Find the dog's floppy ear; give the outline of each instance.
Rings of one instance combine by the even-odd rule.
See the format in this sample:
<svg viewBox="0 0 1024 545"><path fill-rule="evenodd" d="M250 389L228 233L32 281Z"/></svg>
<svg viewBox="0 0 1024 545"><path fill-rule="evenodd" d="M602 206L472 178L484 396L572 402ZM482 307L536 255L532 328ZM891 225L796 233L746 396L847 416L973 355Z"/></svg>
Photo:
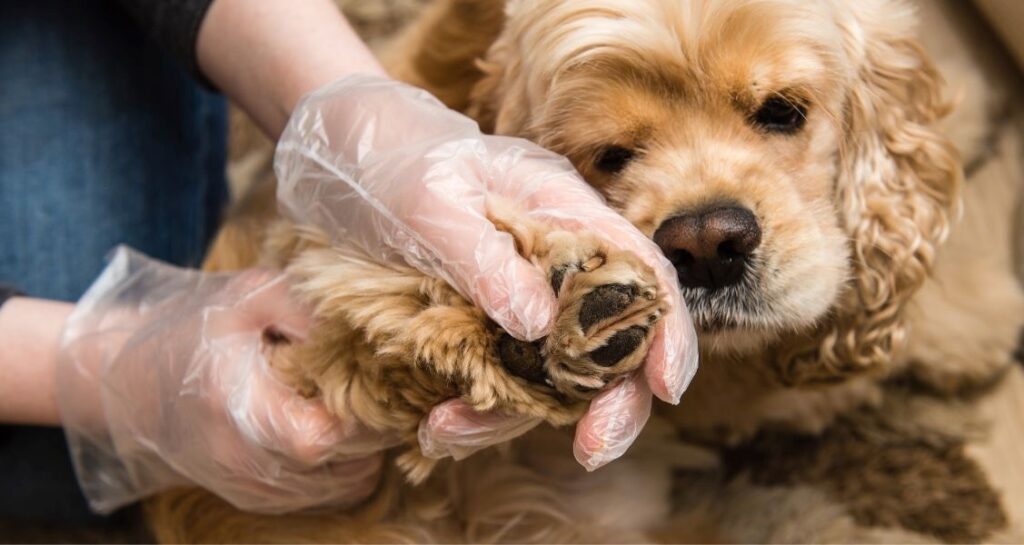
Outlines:
<svg viewBox="0 0 1024 545"><path fill-rule="evenodd" d="M904 339L903 311L907 302L929 274L938 247L944 240L959 204L962 169L954 144L936 130L935 123L951 108L943 98L941 77L912 35L916 23L913 11L900 2L865 0L853 3L853 15L844 29L846 48L854 69L844 117L845 132L837 167L836 200L839 214L850 236L854 275L840 308L816 335L815 346L797 350L783 358L783 378L790 383L836 379L860 372L885 371Z"/></svg>
<svg viewBox="0 0 1024 545"><path fill-rule="evenodd" d="M501 33L497 35L485 56L475 64L484 75L474 84L466 113L477 121L484 132L518 136L539 140L542 135L534 134L530 122L535 108L543 104L556 67L550 63L543 46L538 43L538 33L543 33L545 14L562 4L543 0L504 0L504 26Z"/></svg>
<svg viewBox="0 0 1024 545"><path fill-rule="evenodd" d="M516 134L521 136L527 121L526 93L522 85L522 62L510 38L511 33L506 32L492 45L485 58L477 62L477 66L483 73L483 77L476 82L469 96L469 105L465 113L477 121L484 132L499 134Z"/></svg>
<svg viewBox="0 0 1024 545"><path fill-rule="evenodd" d="M425 89L432 93L449 107L458 111L466 111L470 106L470 94L473 87L484 75L476 64L486 53L503 28L506 0L436 0L423 10L418 19L380 52L382 61L392 76Z"/></svg>

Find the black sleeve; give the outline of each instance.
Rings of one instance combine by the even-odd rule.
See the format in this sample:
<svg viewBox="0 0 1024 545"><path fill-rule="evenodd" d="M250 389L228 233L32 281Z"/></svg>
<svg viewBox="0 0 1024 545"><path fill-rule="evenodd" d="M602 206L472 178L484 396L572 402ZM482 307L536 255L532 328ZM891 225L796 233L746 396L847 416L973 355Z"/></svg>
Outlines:
<svg viewBox="0 0 1024 545"><path fill-rule="evenodd" d="M13 297L18 295L22 295L22 293L12 286L4 283L0 283L0 308L9 299Z"/></svg>
<svg viewBox="0 0 1024 545"><path fill-rule="evenodd" d="M200 25L209 7L213 0L117 0L127 11L145 33L151 37L167 51L200 82L210 85L199 70L196 55L196 42Z"/></svg>

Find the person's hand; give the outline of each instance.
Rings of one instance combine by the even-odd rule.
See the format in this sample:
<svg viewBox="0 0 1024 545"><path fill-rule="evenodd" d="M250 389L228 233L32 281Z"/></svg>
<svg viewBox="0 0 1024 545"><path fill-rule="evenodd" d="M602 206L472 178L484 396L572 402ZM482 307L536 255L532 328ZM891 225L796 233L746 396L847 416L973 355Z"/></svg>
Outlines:
<svg viewBox="0 0 1024 545"><path fill-rule="evenodd" d="M696 343L694 329L678 290L675 272L654 243L613 210L582 179L566 159L522 139L483 135L474 121L451 110L424 91L393 81L367 76L349 76L312 93L299 103L278 145L275 162L281 211L293 221L315 224L331 235L337 244L353 245L377 261L406 263L429 275L444 279L511 334L527 341L547 335L556 314L556 299L543 273L517 254L511 235L498 231L485 215L490 199L511 203L530 215L570 229L589 229L616 247L634 252L656 271L671 308L658 327L643 373L628 377L595 398L588 413L577 426L575 453L581 464L592 470L620 456L638 435L649 415L652 394L676 404L696 370ZM510 439L537 423L523 418L478 414L456 399L437 407L421 426L419 443L427 455L462 457L481 447Z"/></svg>
<svg viewBox="0 0 1024 545"><path fill-rule="evenodd" d="M66 323L56 375L61 416L82 488L93 509L101 514L168 487L190 484L204 486L241 509L273 513L320 506L350 505L367 497L376 487L382 462L379 452L396 442L374 435L356 423L331 418L319 401L304 399L275 377L264 354L263 334L270 330L300 342L307 333L309 314L288 297L288 285L280 274L254 269L235 274L206 274L165 265L120 247L107 268L78 304Z"/></svg>

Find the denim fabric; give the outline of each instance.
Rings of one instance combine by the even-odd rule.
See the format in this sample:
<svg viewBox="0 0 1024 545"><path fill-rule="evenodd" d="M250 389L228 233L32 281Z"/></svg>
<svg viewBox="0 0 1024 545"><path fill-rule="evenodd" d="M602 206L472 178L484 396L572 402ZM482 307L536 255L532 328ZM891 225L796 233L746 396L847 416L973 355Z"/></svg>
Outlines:
<svg viewBox="0 0 1024 545"><path fill-rule="evenodd" d="M102 269L106 252L123 242L153 257L183 265L198 265L226 200L225 170L225 107L222 99L201 91L176 65L144 38L118 8L104 1L37 0L0 2L0 230L5 241L0 246L0 280L12 283L31 296L76 300Z"/></svg>
<svg viewBox="0 0 1024 545"><path fill-rule="evenodd" d="M122 242L160 259L183 265L198 265L228 197L224 176L226 115L224 99L202 91L170 58L144 37L115 3L104 0L12 0L0 2L0 280L13 284L31 296L75 301L103 268L105 253ZM88 511L75 482L61 431L7 427L0 429L0 515L21 515L68 521L88 520Z"/></svg>

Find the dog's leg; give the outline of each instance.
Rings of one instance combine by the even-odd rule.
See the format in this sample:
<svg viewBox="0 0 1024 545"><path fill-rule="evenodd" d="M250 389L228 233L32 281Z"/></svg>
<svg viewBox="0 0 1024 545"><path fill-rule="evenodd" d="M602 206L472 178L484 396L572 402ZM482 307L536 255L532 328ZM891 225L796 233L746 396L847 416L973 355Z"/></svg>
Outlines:
<svg viewBox="0 0 1024 545"><path fill-rule="evenodd" d="M329 409L338 414L351 414L375 429L399 433L408 444L415 445L419 421L436 403L459 396L479 411L495 410L538 417L557 425L572 423L581 416L589 399L614 379L640 367L664 304L656 289L653 271L629 253L614 251L589 234L555 230L513 214L494 220L515 238L522 254L545 271L558 298L559 313L550 336L535 342L520 341L507 334L447 284L406 267L384 266L330 246L321 234L287 225L268 238L271 248L294 279L294 291L313 306L316 323L306 343L276 347L273 357L274 366L284 371L304 394L322 395ZM434 464L413 449L398 461L411 479L418 482L428 475Z"/></svg>
<svg viewBox="0 0 1024 545"><path fill-rule="evenodd" d="M909 309L910 337L905 362L913 376L938 391L952 394L986 384L997 378L1014 361L1024 329L1024 291L1014 272L1014 243L1017 236L1016 215L1024 181L1019 155L1020 143L1016 127L1008 126L1001 131L992 158L966 181L964 196L964 218L954 229L947 244L938 256L932 278L927 281Z"/></svg>

